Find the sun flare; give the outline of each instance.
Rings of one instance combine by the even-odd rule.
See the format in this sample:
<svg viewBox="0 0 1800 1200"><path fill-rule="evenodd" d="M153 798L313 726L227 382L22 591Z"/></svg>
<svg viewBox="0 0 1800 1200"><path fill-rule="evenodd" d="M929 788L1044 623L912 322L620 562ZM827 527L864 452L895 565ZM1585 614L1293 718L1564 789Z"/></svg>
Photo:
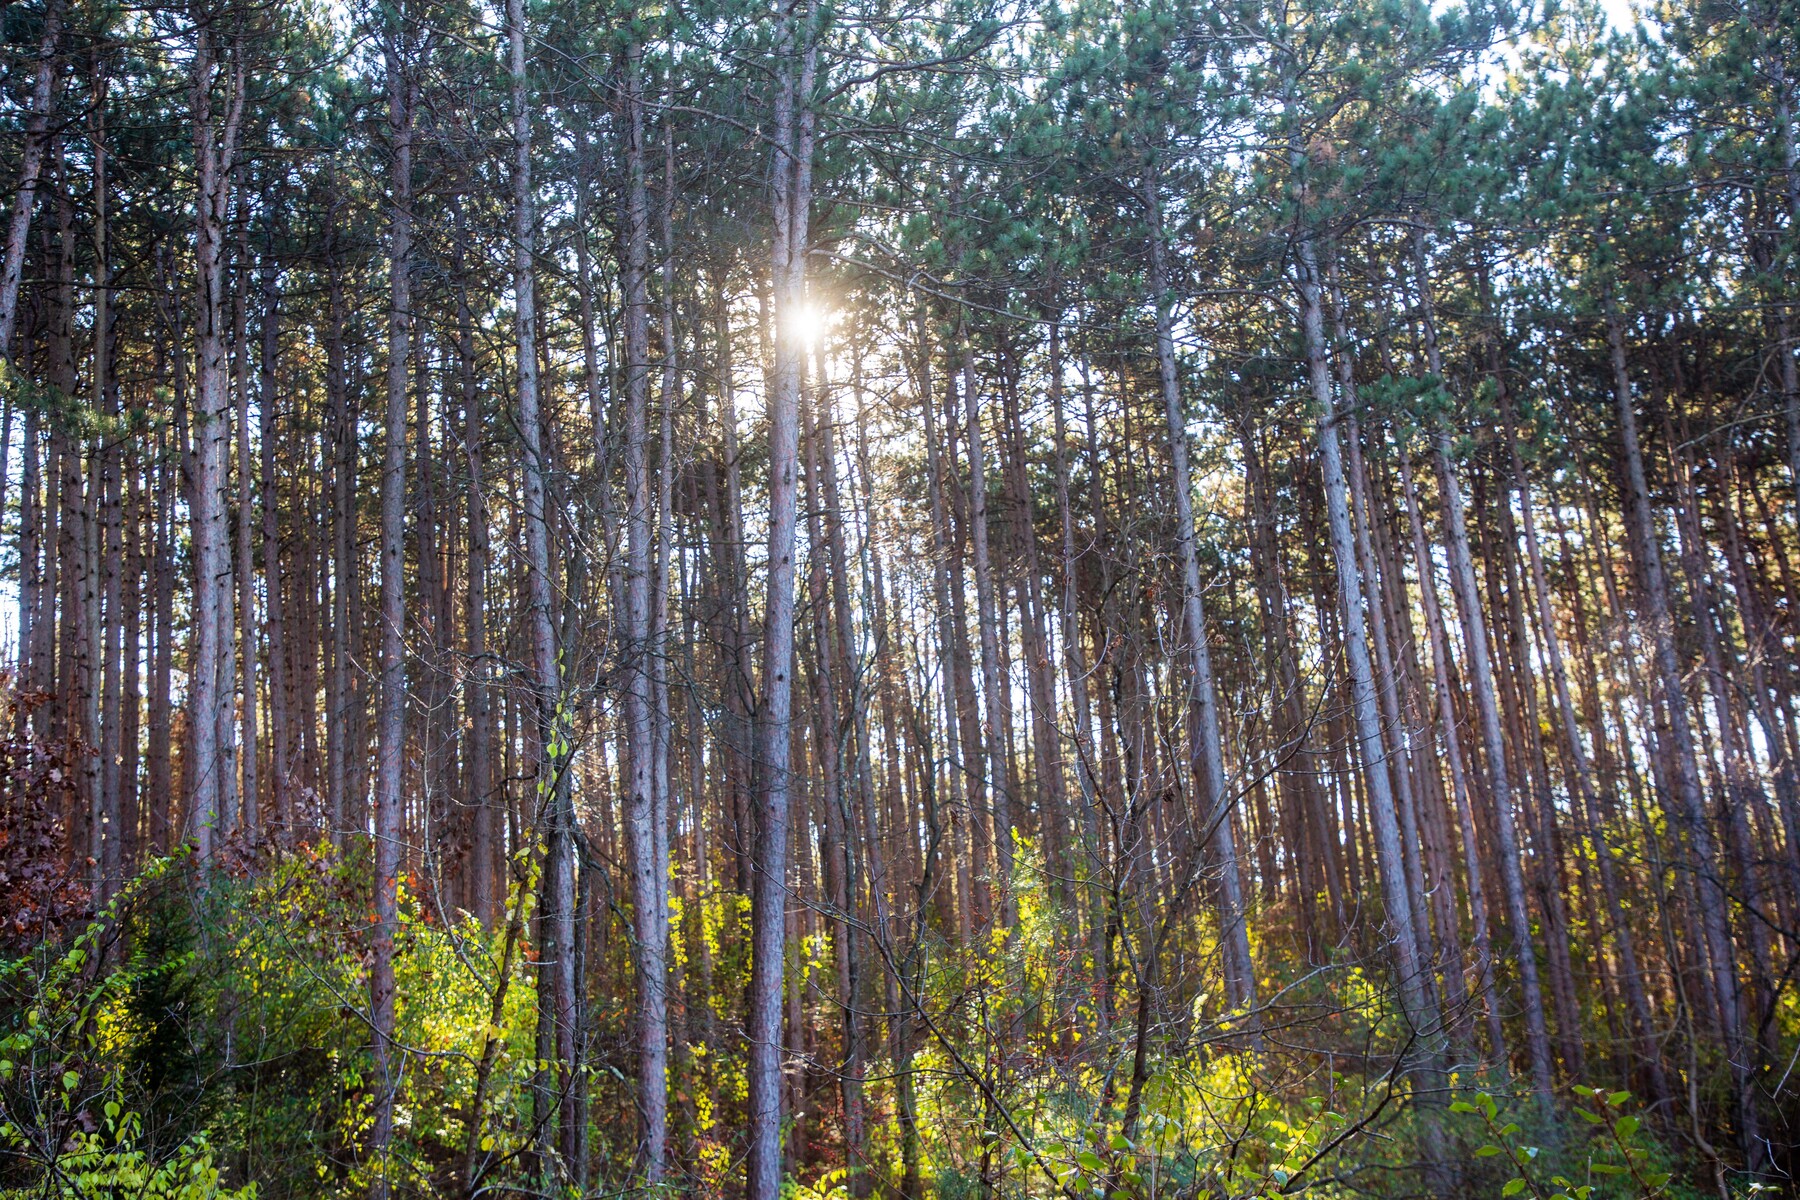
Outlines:
<svg viewBox="0 0 1800 1200"><path fill-rule="evenodd" d="M829 332L835 321L835 312L809 299L797 306L788 317L789 334L809 350L816 349Z"/></svg>

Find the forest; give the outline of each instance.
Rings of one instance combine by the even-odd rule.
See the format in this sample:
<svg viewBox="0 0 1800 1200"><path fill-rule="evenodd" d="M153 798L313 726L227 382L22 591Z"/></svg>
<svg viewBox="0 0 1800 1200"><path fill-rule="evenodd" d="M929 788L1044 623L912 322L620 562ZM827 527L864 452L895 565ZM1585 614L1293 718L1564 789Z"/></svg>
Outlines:
<svg viewBox="0 0 1800 1200"><path fill-rule="evenodd" d="M688 1196L751 1200L1362 1200L1392 1197L1735 1200L1800 1192L1800 5L1787 0L609 0L11 0L0 23L0 1198L591 1200Z"/></svg>

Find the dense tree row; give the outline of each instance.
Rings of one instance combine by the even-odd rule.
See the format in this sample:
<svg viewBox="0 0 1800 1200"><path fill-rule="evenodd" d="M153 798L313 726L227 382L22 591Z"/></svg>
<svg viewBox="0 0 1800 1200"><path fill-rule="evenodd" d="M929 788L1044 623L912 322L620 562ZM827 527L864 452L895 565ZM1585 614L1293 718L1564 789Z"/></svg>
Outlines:
<svg viewBox="0 0 1800 1200"><path fill-rule="evenodd" d="M152 1160L209 1122L227 1180L284 1195L782 1194L1224 1195L1552 1191L1547 1163L1600 1161L1632 1195L1792 1184L1800 947L1800 334L1796 11L1785 0L1669 6L1631 35L1589 8L1362 0L1242 2L636 5L43 0L6 7L0 498L17 609L4 816L9 1058L0 1073L8 1184L72 1177L125 1106ZM109 1034L47 1017L83 987L124 1006Z"/></svg>

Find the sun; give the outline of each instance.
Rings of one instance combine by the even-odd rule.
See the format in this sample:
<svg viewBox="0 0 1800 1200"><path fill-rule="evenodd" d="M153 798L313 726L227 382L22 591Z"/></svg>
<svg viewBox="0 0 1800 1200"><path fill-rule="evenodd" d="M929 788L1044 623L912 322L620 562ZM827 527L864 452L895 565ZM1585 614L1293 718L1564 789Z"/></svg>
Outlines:
<svg viewBox="0 0 1800 1200"><path fill-rule="evenodd" d="M828 333L835 322L836 313L810 299L795 307L788 317L789 334L810 350L816 348Z"/></svg>

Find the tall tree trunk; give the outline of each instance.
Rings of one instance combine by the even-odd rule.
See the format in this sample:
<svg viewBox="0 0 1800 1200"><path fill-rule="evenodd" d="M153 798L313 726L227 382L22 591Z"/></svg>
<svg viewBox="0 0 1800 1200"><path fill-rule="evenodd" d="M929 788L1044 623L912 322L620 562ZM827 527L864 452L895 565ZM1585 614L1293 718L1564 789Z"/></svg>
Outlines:
<svg viewBox="0 0 1800 1200"><path fill-rule="evenodd" d="M246 63L241 45L232 48L224 114L216 116L217 32L209 26L199 28L189 84L197 187L195 260L197 332L192 531L194 660L191 665L188 706L193 761L187 765L189 824L200 864L211 862L215 833L225 816L220 805L226 789L215 720L222 692L232 682L217 675L223 645L229 638L221 581L228 570L224 532L225 444L230 385L225 358L228 313L224 275L226 251L224 239L245 96Z"/></svg>
<svg viewBox="0 0 1800 1200"><path fill-rule="evenodd" d="M748 1200L776 1200L781 1189L781 988L785 952L787 868L790 823L792 694L799 414L805 346L798 323L806 298L814 116L811 105L816 73L818 9L810 0L784 0L775 62L779 74L774 112L772 203L775 229L772 274L775 303L775 358L770 402L769 560L763 655L763 697L758 734L762 777L757 802L759 820L752 913L752 967L747 1021L749 1117Z"/></svg>
<svg viewBox="0 0 1800 1200"><path fill-rule="evenodd" d="M1796 138L1793 83L1788 76L1786 51L1778 36L1768 42L1774 48L1768 64L1775 100L1775 126L1781 154L1783 195L1787 212L1788 263L1786 268L1789 285L1785 303L1775 304L1775 318L1779 381L1788 440L1787 451L1791 485L1800 493L1800 363L1796 359L1796 314L1799 307L1792 301L1791 274L1794 255L1791 241L1800 227L1800 139ZM0 336L0 351L5 349L4 338ZM1785 277L1777 270L1776 279Z"/></svg>
<svg viewBox="0 0 1800 1200"><path fill-rule="evenodd" d="M825 897L836 919L831 942L841 1028L840 1055L836 1068L843 1108L845 1164L853 1180L866 1177L865 1127L862 1118L863 1034L857 1008L858 957L854 943L854 907L857 894L856 871L850 835L854 830L843 769L844 754L840 735L845 724L838 708L836 674L839 649L827 579L832 560L823 524L828 505L821 476L835 467L824 462L827 415L815 411L808 422L805 459L809 545L809 597L813 621L816 744L824 822L820 851ZM829 587L843 588L843 576L834 575Z"/></svg>
<svg viewBox="0 0 1800 1200"><path fill-rule="evenodd" d="M40 416L34 405L26 409L21 450L22 463L19 508L19 680L25 692L34 693L43 688L44 652L41 645L46 623L41 610L44 602L44 507L40 498L43 485ZM25 710L19 709L20 731L25 730ZM41 714L41 705L34 712Z"/></svg>
<svg viewBox="0 0 1800 1200"><path fill-rule="evenodd" d="M1376 845L1388 933L1408 1019L1420 1030L1435 1022L1427 1012L1419 950L1398 816L1391 787L1373 669L1370 659L1364 613L1364 588L1357 557L1339 439L1338 420L1323 324L1323 285L1312 233L1302 229L1297 241L1302 317L1313 400L1318 412L1318 439L1328 525L1336 571L1339 610L1344 620L1343 646L1348 662L1352 707L1364 783Z"/></svg>
<svg viewBox="0 0 1800 1200"><path fill-rule="evenodd" d="M1049 396L1055 440L1054 465L1060 533L1060 616L1063 654L1066 658L1076 764L1075 773L1082 799L1078 847L1066 864L1071 886L1080 889L1085 882L1084 911L1092 971L1098 976L1104 966L1104 893L1098 885L1100 781L1098 777L1088 685L1089 669L1079 620L1080 604L1079 568L1082 556L1077 550L1074 511L1071 503L1069 438L1064 410L1061 322L1055 319L1049 327Z"/></svg>
<svg viewBox="0 0 1800 1200"><path fill-rule="evenodd" d="M729 586L723 638L726 670L724 739L727 753L728 816L734 830L733 856L737 891L746 894L751 890L750 866L754 838L751 800L753 745L752 715L756 703L752 678L747 547L744 528L739 447L727 271L720 272L714 296L714 316L720 408L720 430L725 489L721 501L725 544L726 580Z"/></svg>
<svg viewBox="0 0 1800 1200"><path fill-rule="evenodd" d="M1218 890L1228 998L1234 1009L1251 1010L1256 1004L1256 990L1232 820L1234 801L1227 788L1220 732L1219 702L1204 616L1189 462L1187 419L1182 399L1174 347L1174 303L1168 269L1159 180L1153 171L1143 181L1143 198L1149 218L1149 242L1159 375L1170 452L1182 589L1182 608L1196 737L1189 756L1195 785L1200 836L1216 845L1219 876Z"/></svg>
<svg viewBox="0 0 1800 1200"><path fill-rule="evenodd" d="M40 36L36 66L25 119L24 139L20 154L19 178L6 230L3 256L0 260L0 360L10 361L24 257L41 176L51 107L58 68L57 55L66 0L48 0Z"/></svg>
<svg viewBox="0 0 1800 1200"><path fill-rule="evenodd" d="M678 471L675 441L676 409L680 402L681 370L676 339L675 252L672 220L676 185L672 130L666 121L663 128L664 172L658 207L658 230L662 245L659 314L661 365L658 392L658 444L650 611L645 652L652 724L652 841L657 898L653 907L657 928L655 944L664 957L664 1005L667 1010L671 922L668 892L670 873L670 831L674 818L670 773L675 740L668 676L671 593L676 575L674 559L675 510L674 486ZM678 1046L686 1046L686 1039L677 1026L674 1038Z"/></svg>
<svg viewBox="0 0 1800 1200"><path fill-rule="evenodd" d="M1333 335L1339 346L1334 357L1340 394L1348 408L1343 414L1343 443L1348 443L1348 500L1360 576L1367 605L1368 630L1375 652L1377 701L1385 731L1382 753L1388 767L1400 825L1413 922L1427 1005L1431 1003L1435 959L1427 885L1421 857L1422 850L1417 803L1413 790L1407 731L1402 716L1383 591L1370 533L1373 519L1361 446L1361 429L1355 412L1356 392L1347 324L1334 252L1327 269L1333 309ZM1451 988L1460 992L1460 978Z"/></svg>
<svg viewBox="0 0 1800 1200"><path fill-rule="evenodd" d="M122 818L120 879L135 871L143 859L145 823L138 777L141 763L145 537L146 496L141 481L144 455L136 446L123 453L123 531L124 572L120 600L123 623L121 689L117 709L120 731L119 789L117 803ZM155 802L166 805L168 798L158 796Z"/></svg>
<svg viewBox="0 0 1800 1200"><path fill-rule="evenodd" d="M350 771L352 708L352 664L351 595L356 586L353 547L357 509L355 502L359 449L352 394L346 374L344 339L345 312L342 263L334 243L327 250L326 386L334 456L330 510L330 620L327 650L330 658L325 711L327 770L326 823L332 846L341 848L351 814ZM338 202L334 199L326 211L335 217Z"/></svg>
<svg viewBox="0 0 1800 1200"><path fill-rule="evenodd" d="M98 496L100 522L101 620L95 634L101 644L100 705L97 722L100 777L96 794L100 851L96 863L99 901L108 898L123 882L122 844L125 834L121 796L122 740L125 700L121 694L124 620L121 610L124 564L120 438L107 438L98 450L100 469ZM92 385L94 410L116 421L120 410L118 387L112 371L115 335L111 298L113 284L109 243L108 164L107 134L104 121L107 81L103 74L94 81L90 137L92 151L94 316ZM4 455L7 430L0 430L0 455ZM4 503L4 488L0 486L0 508Z"/></svg>
<svg viewBox="0 0 1800 1200"><path fill-rule="evenodd" d="M240 785L241 824L244 837L254 840L260 832L259 726L258 703L255 565L253 554L255 524L251 482L254 474L249 421L250 407L248 371L250 351L247 334L249 264L244 233L243 205L240 199L238 215L239 233L236 244L237 269L235 276L233 331L236 459L235 532L235 574L238 620L238 710L241 722L240 747L241 760Z"/></svg>
<svg viewBox="0 0 1800 1200"><path fill-rule="evenodd" d="M548 1020L556 1063L557 1148L564 1171L583 1158L584 1130L577 1127L578 1090L583 1084L576 1059L575 824L569 763L571 735L564 718L553 588L548 490L549 450L543 443L544 422L540 407L540 371L535 284L535 215L531 168L531 136L524 0L507 0L507 22L512 128L512 264L518 405L517 424L522 443L528 622L534 714L539 760L537 764L538 799L546 829L544 875L539 900L540 946L540 1022Z"/></svg>
<svg viewBox="0 0 1800 1200"><path fill-rule="evenodd" d="M373 1200L387 1200L392 1188L390 1152L399 1080L395 1026L394 942L398 924L398 882L403 836L402 770L405 747L406 705L404 543L406 496L406 431L408 411L408 374L413 333L413 195L412 162L417 65L411 61L413 34L404 17L384 30L391 162L389 184L389 296L384 439L380 494L380 698L373 822L375 876L370 978L375 1100L370 1149L376 1164L371 1183Z"/></svg>
<svg viewBox="0 0 1800 1200"><path fill-rule="evenodd" d="M175 840L178 807L172 757L172 681L175 639L173 614L176 570L174 546L174 505L164 503L155 517L155 546L152 570L154 645L151 660L151 680L147 708L149 731L145 790L152 804L151 843L157 853L168 853ZM159 492L165 496L175 489L179 470L166 431L158 430L155 459ZM173 340L176 349L174 383L178 412L184 403L185 382L179 330Z"/></svg>
<svg viewBox="0 0 1800 1200"><path fill-rule="evenodd" d="M271 752L270 821L284 836L291 835L291 788L293 783L295 739L290 706L292 687L280 541L278 476L277 369L280 347L279 271L272 254L272 229L265 243L260 279L259 431L260 445L261 535L265 601L265 623L268 648Z"/></svg>
<svg viewBox="0 0 1800 1200"><path fill-rule="evenodd" d="M993 837L1001 924L1009 932L1016 929L1018 917L1013 889L1014 839L1010 774L1005 750L1006 710L1001 693L1002 683L996 593L989 543L984 441L972 351L965 331L961 336L961 381L970 475L968 521L977 594L977 635L980 648L983 715L981 738L986 760L988 794L992 802Z"/></svg>
<svg viewBox="0 0 1800 1200"><path fill-rule="evenodd" d="M467 757L463 780L464 804L471 816L469 861L466 880L466 907L486 923L498 921L505 891L504 879L496 880L499 833L493 781L493 724L487 620L487 576L490 552L489 518L484 471L485 422L478 379L473 317L465 283L456 289L457 331L457 366L462 409L462 449L467 472L466 515L469 541L465 566L465 656L469 666L464 699L467 730ZM455 212L457 279L463 279L461 246L466 243L466 219L460 204Z"/></svg>
<svg viewBox="0 0 1800 1200"><path fill-rule="evenodd" d="M642 86L642 46L633 43L625 61L625 129L624 262L620 265L625 303L625 430L623 447L626 523L624 654L626 663L626 740L629 772L626 817L632 875L636 945L639 1161L646 1186L659 1186L665 1173L667 1132L667 1053L666 872L659 874L656 786L657 745L650 649L652 590L653 511L648 468L649 343L648 284L649 223Z"/></svg>
<svg viewBox="0 0 1800 1200"><path fill-rule="evenodd" d="M975 658L971 653L967 598L967 559L969 555L968 491L958 485L962 414L955 367L947 361L944 382L944 447L938 461L936 486L945 492L949 503L944 510L945 551L939 569L946 577L950 636L945 664L952 687L953 706L945 720L954 722L955 749L951 761L963 797L964 833L972 924L983 930L991 922L994 878L990 872L992 853L992 809L987 796L988 774L984 764L987 742L980 707ZM933 437L931 419L926 422L927 437Z"/></svg>

